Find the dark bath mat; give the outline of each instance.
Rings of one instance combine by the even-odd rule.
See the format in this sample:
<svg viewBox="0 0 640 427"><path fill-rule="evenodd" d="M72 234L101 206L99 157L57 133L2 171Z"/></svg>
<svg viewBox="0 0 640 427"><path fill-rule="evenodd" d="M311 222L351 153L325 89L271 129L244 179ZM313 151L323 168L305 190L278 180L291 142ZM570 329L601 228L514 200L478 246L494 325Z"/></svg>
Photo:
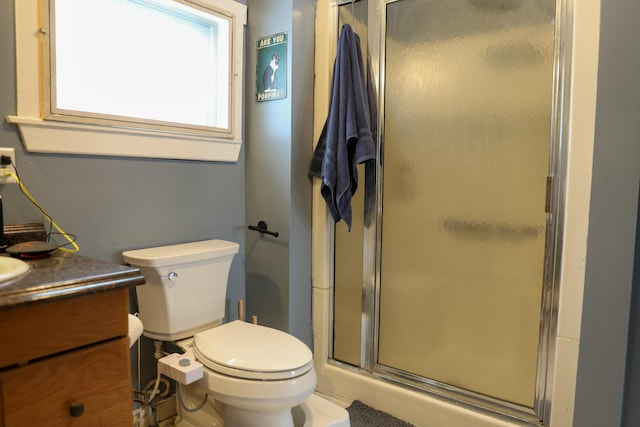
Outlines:
<svg viewBox="0 0 640 427"><path fill-rule="evenodd" d="M399 419L385 412L372 408L358 400L356 400L347 408L350 418L350 423L351 427L413 427L413 425Z"/></svg>

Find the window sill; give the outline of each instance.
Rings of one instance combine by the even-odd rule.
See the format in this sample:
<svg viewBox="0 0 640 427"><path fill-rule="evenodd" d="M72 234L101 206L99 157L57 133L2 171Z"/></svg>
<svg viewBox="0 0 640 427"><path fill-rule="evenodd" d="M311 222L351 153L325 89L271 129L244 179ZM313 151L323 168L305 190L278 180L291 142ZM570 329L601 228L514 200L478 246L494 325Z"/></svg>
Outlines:
<svg viewBox="0 0 640 427"><path fill-rule="evenodd" d="M234 162L238 160L241 144L239 140L205 137L194 135L173 134L159 131L109 127L96 125L67 123L43 120L38 118L19 116L6 116L7 121L18 126L25 148L30 152L97 155L154 158L209 161Z"/></svg>

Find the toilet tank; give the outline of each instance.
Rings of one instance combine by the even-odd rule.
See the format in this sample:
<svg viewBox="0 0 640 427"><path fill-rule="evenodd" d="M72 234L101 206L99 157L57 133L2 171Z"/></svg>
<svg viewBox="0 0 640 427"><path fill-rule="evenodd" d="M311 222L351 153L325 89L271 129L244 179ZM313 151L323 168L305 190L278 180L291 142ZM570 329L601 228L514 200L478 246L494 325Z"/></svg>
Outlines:
<svg viewBox="0 0 640 427"><path fill-rule="evenodd" d="M222 322L225 312L227 282L233 257L240 250L237 243L220 240L202 241L126 251L122 253L126 263L138 267L145 278L146 284L136 287L139 314L144 327L144 335L153 339L165 341L174 341L190 337L198 332L216 326Z"/></svg>

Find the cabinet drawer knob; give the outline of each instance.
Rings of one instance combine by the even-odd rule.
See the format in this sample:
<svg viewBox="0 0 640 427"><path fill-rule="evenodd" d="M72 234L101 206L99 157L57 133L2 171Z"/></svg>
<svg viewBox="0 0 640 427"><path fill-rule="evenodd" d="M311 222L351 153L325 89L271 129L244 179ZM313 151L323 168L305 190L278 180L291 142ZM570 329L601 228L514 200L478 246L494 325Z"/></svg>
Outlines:
<svg viewBox="0 0 640 427"><path fill-rule="evenodd" d="M69 414L73 417L78 417L82 415L84 411L84 405L81 403L72 403L69 408Z"/></svg>

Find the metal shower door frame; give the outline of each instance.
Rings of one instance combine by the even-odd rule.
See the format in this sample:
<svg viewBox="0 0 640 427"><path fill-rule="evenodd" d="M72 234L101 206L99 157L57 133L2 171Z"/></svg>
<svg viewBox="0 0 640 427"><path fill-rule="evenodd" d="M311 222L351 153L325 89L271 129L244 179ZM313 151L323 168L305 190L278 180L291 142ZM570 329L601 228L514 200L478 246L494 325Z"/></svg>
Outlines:
<svg viewBox="0 0 640 427"><path fill-rule="evenodd" d="M333 364L403 386L420 390L493 415L535 424L547 424L550 418L554 363L556 347L558 302L565 209L568 150L568 121L570 98L571 54L573 23L573 3L569 0L556 0L553 84L553 100L551 110L549 163L550 191L549 196L550 206L547 216L541 316L534 407L530 408L497 399L437 381L415 375L379 364L377 359L380 305L380 269L382 248L381 235L383 189L384 115L385 72L384 67L386 27L386 6L403 0L369 0L367 24L368 32L368 52L363 52L369 65L369 71L378 104L377 139L378 161L365 164L364 194L365 200L363 247L363 270L360 357L360 366L356 368L331 359ZM334 7L347 7L360 0L342 0L335 2ZM335 233L331 232L331 240L335 243ZM338 13L334 17L338 28ZM329 351L332 358L333 352L331 345ZM366 211L367 206L374 208Z"/></svg>

